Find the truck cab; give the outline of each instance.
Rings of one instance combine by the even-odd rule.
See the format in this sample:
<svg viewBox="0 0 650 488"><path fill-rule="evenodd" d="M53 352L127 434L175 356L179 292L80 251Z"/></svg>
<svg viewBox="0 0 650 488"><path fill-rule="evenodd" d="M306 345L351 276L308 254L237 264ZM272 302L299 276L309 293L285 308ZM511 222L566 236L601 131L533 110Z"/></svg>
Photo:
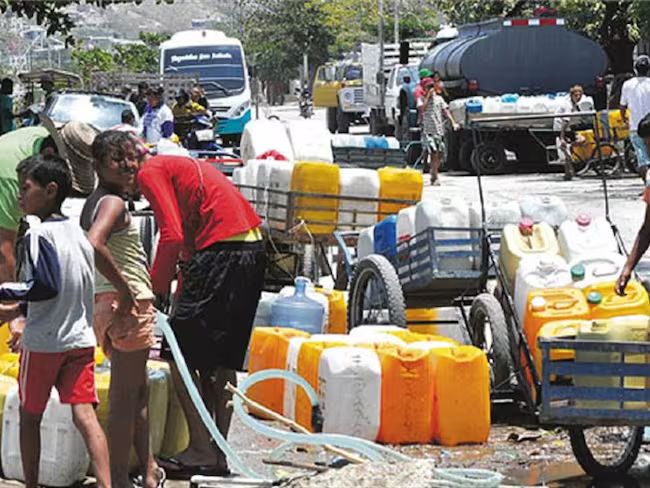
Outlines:
<svg viewBox="0 0 650 488"><path fill-rule="evenodd" d="M408 65L399 65L393 66L387 78L385 102L386 115L386 119L395 129L395 133L399 135L403 119L408 108L403 101L409 95L401 92L408 90L412 93L419 81L418 64L410 64ZM405 82L409 79L409 83Z"/></svg>
<svg viewBox="0 0 650 488"><path fill-rule="evenodd" d="M313 101L315 107L325 107L327 111L327 117L328 129L333 133L337 132L347 133L351 124L360 121L367 112L367 108L364 102L362 75L362 67L360 63L349 62L329 63L318 68L313 85Z"/></svg>

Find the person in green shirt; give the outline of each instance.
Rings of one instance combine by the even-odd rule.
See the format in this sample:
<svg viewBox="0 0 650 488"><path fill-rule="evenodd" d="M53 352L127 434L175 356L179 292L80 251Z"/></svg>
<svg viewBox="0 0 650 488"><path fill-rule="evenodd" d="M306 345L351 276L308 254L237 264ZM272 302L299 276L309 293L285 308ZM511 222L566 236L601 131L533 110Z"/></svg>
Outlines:
<svg viewBox="0 0 650 488"><path fill-rule="evenodd" d="M0 135L7 133L16 129L15 120L14 122L15 116L13 112L13 89L14 85L12 80L9 78L3 78L0 82Z"/></svg>

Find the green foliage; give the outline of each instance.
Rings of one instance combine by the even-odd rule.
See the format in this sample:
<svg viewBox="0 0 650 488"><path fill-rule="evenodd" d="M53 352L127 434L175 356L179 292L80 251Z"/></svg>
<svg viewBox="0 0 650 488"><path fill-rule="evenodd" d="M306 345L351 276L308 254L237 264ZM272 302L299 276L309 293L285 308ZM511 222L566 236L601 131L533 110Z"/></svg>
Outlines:
<svg viewBox="0 0 650 488"><path fill-rule="evenodd" d="M90 81L92 72L97 71L115 71L116 65L113 56L107 51L100 48L85 49L84 46L78 46L73 49L71 55L74 68L82 77L85 83Z"/></svg>

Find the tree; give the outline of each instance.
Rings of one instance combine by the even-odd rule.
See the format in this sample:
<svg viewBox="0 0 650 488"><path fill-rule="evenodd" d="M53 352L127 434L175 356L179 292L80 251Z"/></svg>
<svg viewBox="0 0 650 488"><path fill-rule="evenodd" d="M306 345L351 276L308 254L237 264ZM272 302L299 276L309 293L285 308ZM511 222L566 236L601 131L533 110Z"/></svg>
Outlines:
<svg viewBox="0 0 650 488"><path fill-rule="evenodd" d="M85 85L89 82L93 72L106 71L115 71L115 63L112 55L107 51L97 47L87 49L82 45L74 48L71 53L72 61L76 71L82 76Z"/></svg>
<svg viewBox="0 0 650 488"><path fill-rule="evenodd" d="M119 45L115 46L115 51L113 55L113 59L116 66L123 71L141 73L154 73L158 72L160 59L159 52L159 45L170 37L164 34L140 32L139 37L143 44L133 44Z"/></svg>

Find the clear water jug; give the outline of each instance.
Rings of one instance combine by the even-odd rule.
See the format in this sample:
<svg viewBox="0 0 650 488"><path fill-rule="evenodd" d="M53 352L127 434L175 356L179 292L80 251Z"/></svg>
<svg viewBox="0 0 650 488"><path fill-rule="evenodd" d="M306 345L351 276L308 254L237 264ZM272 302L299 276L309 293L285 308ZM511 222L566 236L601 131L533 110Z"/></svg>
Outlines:
<svg viewBox="0 0 650 488"><path fill-rule="evenodd" d="M569 268L566 262L561 256L550 254L543 254L545 255L524 257L520 262L515 281L515 293L514 300L515 310L519 318L520 324L523 323L528 297L530 292L535 289L543 289L571 287L573 282Z"/></svg>
<svg viewBox="0 0 650 488"><path fill-rule="evenodd" d="M339 227L345 228L350 227L354 229L372 226L377 220L378 203L379 189L380 188L379 177L375 170L359 168L342 168L340 171L340 193L342 197L360 197L370 199L376 199L374 201L356 201L341 199L339 206Z"/></svg>
<svg viewBox="0 0 650 488"><path fill-rule="evenodd" d="M582 289L598 283L616 281L622 270L626 262L626 257L617 253L589 253L580 255L569 263L570 268L574 282L574 287Z"/></svg>
<svg viewBox="0 0 650 488"><path fill-rule="evenodd" d="M536 223L545 222L556 228L560 226L568 217L568 212L566 207L561 198L554 196L540 196L533 195L522 198L520 205L523 217L527 217L531 219Z"/></svg>
<svg viewBox="0 0 650 488"><path fill-rule="evenodd" d="M567 261L571 261L583 254L610 253L618 253L618 246L612 228L605 218L596 218L592 219L589 215L582 214L573 220L567 220L561 224L558 233L558 242L561 254Z"/></svg>
<svg viewBox="0 0 650 488"><path fill-rule="evenodd" d="M258 303L254 320L254 327L268 327L271 323L271 312L273 303L277 300L279 294L270 292L262 292L260 299Z"/></svg>
<svg viewBox="0 0 650 488"><path fill-rule="evenodd" d="M396 231L397 215L390 215L374 226L374 252L389 257L395 256L397 248L397 233Z"/></svg>
<svg viewBox="0 0 650 488"><path fill-rule="evenodd" d="M282 297L277 299L272 306L271 325L274 327L288 327L314 334L323 332L323 326L324 308L320 303L306 296L307 287L310 283L310 279L303 277L299 277L295 279L295 294L290 297Z"/></svg>
<svg viewBox="0 0 650 488"><path fill-rule="evenodd" d="M71 407L60 403L57 390L53 388L40 426L41 438L41 455L39 465L39 485L55 487L65 487L70 486L85 478L89 465L89 458L83 438L73 423ZM17 387L14 387L7 396L4 408L1 456L4 478L24 481L24 477L19 438L19 416L20 402Z"/></svg>

